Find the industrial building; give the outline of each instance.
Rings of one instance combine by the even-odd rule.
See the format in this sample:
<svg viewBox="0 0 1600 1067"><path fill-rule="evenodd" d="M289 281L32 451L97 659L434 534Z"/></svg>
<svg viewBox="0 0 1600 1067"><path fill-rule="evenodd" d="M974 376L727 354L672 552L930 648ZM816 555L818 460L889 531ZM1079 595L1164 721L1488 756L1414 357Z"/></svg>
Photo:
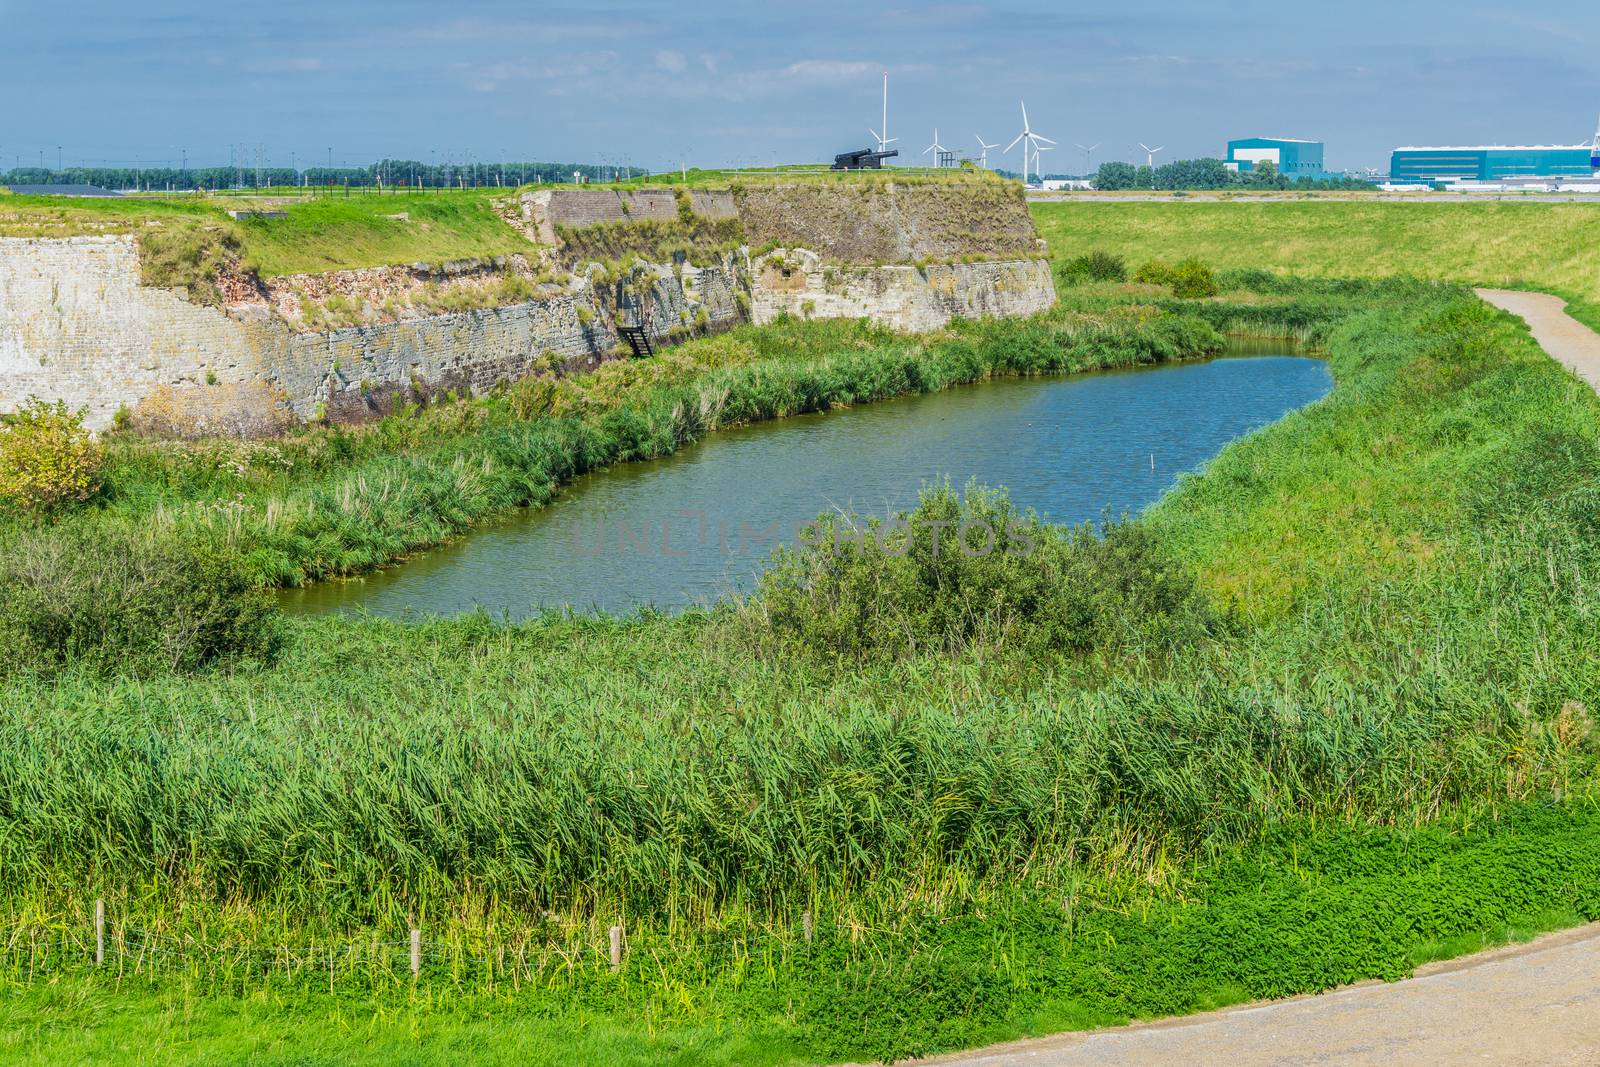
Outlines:
<svg viewBox="0 0 1600 1067"><path fill-rule="evenodd" d="M1225 164L1230 169L1244 173L1251 173L1260 162L1271 161L1280 174L1292 180L1325 178L1324 161L1324 144L1318 141L1284 138L1244 138L1228 141Z"/></svg>
<svg viewBox="0 0 1600 1067"><path fill-rule="evenodd" d="M1467 181L1498 182L1532 179L1593 178L1597 168L1591 144L1558 146L1401 147L1392 151L1389 181L1396 183L1430 183Z"/></svg>

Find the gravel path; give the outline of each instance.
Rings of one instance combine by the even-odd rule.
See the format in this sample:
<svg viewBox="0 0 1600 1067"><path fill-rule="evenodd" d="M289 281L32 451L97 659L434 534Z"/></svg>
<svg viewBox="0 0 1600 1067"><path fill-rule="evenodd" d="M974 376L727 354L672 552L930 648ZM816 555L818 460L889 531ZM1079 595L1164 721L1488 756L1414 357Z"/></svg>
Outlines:
<svg viewBox="0 0 1600 1067"><path fill-rule="evenodd" d="M1248 1006L1168 1021L1012 1043L920 1063L945 1067L1352 1067L1452 1067L1467 1063L1524 1067L1594 1067L1600 1063L1600 923L1419 970L1416 977L1391 984L1365 983L1320 995Z"/></svg>
<svg viewBox="0 0 1600 1067"><path fill-rule="evenodd" d="M1565 301L1558 297L1540 293L1483 289L1477 289L1477 294L1486 301L1523 319L1545 351L1600 392L1600 334L1574 319L1565 312Z"/></svg>

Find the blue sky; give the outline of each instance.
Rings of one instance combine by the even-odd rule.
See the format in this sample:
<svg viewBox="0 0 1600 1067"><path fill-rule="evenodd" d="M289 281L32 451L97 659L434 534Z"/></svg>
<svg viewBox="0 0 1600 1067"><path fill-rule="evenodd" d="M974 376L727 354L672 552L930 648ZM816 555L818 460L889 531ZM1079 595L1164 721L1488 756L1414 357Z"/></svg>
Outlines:
<svg viewBox="0 0 1600 1067"><path fill-rule="evenodd" d="M0 165L54 160L58 144L66 163L174 159L226 163L230 142L262 143L273 164L326 160L365 163L383 156L619 160L652 167L820 159L864 143L879 114L880 70L891 71L891 130L914 155L929 143L935 124L950 147L973 150L975 134L1005 144L1018 132L1018 98L1026 98L1035 129L1063 143L1047 170L1080 169L1075 143L1104 142L1095 159L1136 157L1138 140L1167 145L1166 158L1221 154L1225 138L1261 134L1324 139L1331 168L1383 166L1395 144L1587 141L1600 111L1600 4L1332 0L1318 4L1241 0L1209 5L1176 2L880 4L819 0L761 4L592 2L579 4L300 0L234 5L86 0L58 4L0 0Z"/></svg>

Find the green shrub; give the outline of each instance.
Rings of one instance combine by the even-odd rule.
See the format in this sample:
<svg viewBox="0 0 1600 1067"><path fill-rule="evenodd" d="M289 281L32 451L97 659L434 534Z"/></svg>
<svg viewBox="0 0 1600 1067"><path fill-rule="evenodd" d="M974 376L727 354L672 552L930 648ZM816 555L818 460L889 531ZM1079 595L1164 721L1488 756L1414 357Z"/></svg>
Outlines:
<svg viewBox="0 0 1600 1067"><path fill-rule="evenodd" d="M1128 277L1127 265L1122 257L1102 250L1097 250L1067 260L1060 268L1059 275L1066 284L1072 285L1088 281L1113 282L1125 282Z"/></svg>
<svg viewBox="0 0 1600 1067"><path fill-rule="evenodd" d="M1148 261L1140 266L1135 272L1132 279L1134 283L1166 286L1171 283L1173 276L1173 268L1160 259Z"/></svg>
<svg viewBox="0 0 1600 1067"><path fill-rule="evenodd" d="M1204 263L1192 258L1181 261L1173 268L1168 282L1175 296L1187 299L1207 298L1218 295L1219 288L1213 272Z"/></svg>
<svg viewBox="0 0 1600 1067"><path fill-rule="evenodd" d="M1212 619L1191 575L1175 562L1148 528L1129 523L1106 523L1099 535L1089 526L1070 531L1040 522L1032 512L1016 512L1003 492L969 486L963 495L946 486L924 491L916 510L866 522L825 513L806 532L802 548L780 550L776 564L761 580L759 602L746 607L773 631L811 648L846 655L985 649L1042 652L1082 652L1159 633L1166 639L1190 643L1210 630Z"/></svg>
<svg viewBox="0 0 1600 1067"><path fill-rule="evenodd" d="M84 410L70 411L63 400L51 404L32 396L18 412L0 419L0 504L33 516L47 515L90 498L100 486L104 452L83 426Z"/></svg>
<svg viewBox="0 0 1600 1067"><path fill-rule="evenodd" d="M192 671L218 662L243 657L265 657L274 642L276 609L268 595L251 587L236 560L221 549L197 539L119 529L97 530L86 525L21 532L0 554L0 586L7 594L0 604L0 674L28 672L51 673L72 666L103 674L144 675Z"/></svg>

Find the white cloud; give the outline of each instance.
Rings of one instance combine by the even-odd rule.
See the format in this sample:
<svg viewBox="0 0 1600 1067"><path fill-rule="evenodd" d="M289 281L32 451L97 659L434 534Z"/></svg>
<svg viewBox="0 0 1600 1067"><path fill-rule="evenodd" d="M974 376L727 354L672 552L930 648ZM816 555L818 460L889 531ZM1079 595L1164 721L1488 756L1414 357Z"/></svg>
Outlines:
<svg viewBox="0 0 1600 1067"><path fill-rule="evenodd" d="M669 73L682 73L686 67L686 60L684 54L676 50L664 49L655 52L655 63L658 68Z"/></svg>
<svg viewBox="0 0 1600 1067"><path fill-rule="evenodd" d="M861 77L873 69L871 64L859 61L825 60L816 59L800 61L792 64L783 71L787 76L807 81L824 82L834 82Z"/></svg>

